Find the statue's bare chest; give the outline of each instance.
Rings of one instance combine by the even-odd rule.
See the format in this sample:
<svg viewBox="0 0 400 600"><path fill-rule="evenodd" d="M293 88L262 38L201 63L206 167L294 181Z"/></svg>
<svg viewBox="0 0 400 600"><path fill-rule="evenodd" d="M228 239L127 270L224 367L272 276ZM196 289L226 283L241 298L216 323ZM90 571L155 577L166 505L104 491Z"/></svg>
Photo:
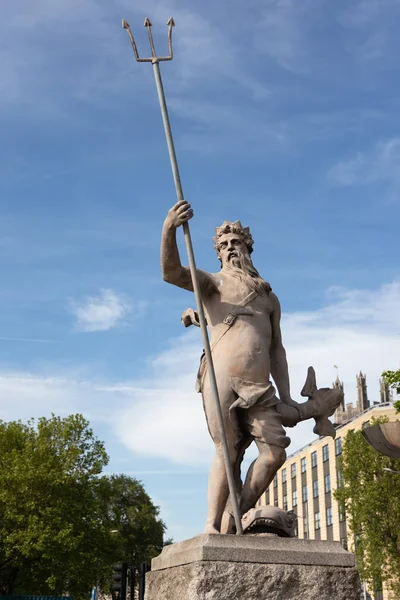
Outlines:
<svg viewBox="0 0 400 600"><path fill-rule="evenodd" d="M228 313L236 307L245 306L248 308L248 312L260 316L264 315L269 317L273 309L272 301L267 293L260 294L255 292L254 287L232 277L215 277L215 291L206 303L207 311L215 317L224 319Z"/></svg>

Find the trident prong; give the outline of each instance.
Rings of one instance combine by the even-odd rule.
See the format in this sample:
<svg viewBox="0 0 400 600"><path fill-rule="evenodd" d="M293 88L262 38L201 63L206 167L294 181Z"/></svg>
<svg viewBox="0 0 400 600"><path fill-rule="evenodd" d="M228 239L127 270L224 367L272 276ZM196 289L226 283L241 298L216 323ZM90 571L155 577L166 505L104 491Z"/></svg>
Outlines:
<svg viewBox="0 0 400 600"><path fill-rule="evenodd" d="M122 19L122 27L127 31L133 50L135 57L138 62L150 62L154 63L162 61L168 61L173 59L172 38L172 29L175 25L174 19L172 17L167 21L168 29L168 44L169 56L164 56L158 57L156 54L152 32L151 28L152 24L149 18L147 16L143 24L147 29L150 45L152 57L146 58L140 58L135 40L131 31L129 23L124 19Z"/></svg>

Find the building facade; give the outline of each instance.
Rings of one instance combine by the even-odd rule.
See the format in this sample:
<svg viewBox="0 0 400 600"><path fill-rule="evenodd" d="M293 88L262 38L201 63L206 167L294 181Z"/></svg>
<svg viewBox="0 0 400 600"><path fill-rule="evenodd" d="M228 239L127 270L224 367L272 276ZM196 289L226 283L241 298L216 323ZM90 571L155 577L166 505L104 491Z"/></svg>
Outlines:
<svg viewBox="0 0 400 600"><path fill-rule="evenodd" d="M276 474L272 483L260 499L258 504L267 504L276 506L286 510L294 510L298 518L297 536L302 539L338 541L347 549L348 543L348 533L345 513L334 496L334 492L341 484L341 476L338 467L343 443L348 431L362 429L371 419L386 416L391 420L396 420L396 413L392 402L375 403L371 406L368 400L365 374L357 375L358 395L357 407L340 405L334 416L336 428L336 439L326 437L317 439L289 456L284 464ZM390 597L384 593L381 597L385 600ZM334 385L343 386L338 379ZM386 395L381 393L381 398L386 399Z"/></svg>

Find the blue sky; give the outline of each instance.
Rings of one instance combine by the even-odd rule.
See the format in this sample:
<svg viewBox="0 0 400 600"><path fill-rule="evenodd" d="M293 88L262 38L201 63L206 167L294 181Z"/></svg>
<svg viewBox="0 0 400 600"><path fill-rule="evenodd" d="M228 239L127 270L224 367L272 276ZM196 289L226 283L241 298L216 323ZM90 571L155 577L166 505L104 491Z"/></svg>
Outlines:
<svg viewBox="0 0 400 600"><path fill-rule="evenodd" d="M211 240L215 227L228 218L250 226L255 240L254 264L279 296L284 313L282 327L290 365L293 397L298 399L309 363L315 366L319 385L329 385L336 375L335 363L345 384L347 402L355 401L355 373L366 371L371 400L378 400L378 376L383 369L399 367L400 281L398 234L400 221L399 28L400 6L398 0L337 0L289 0L197 2L130 2L123 0L20 0L3 4L0 25L0 124L3 141L0 150L0 419L84 412L112 456L108 470L137 476L161 508L171 534L177 541L200 532L205 518L207 472L212 455L199 396L193 390L201 344L198 331L184 331L179 320L182 310L194 304L191 295L162 282L159 269L159 238L163 219L175 197L151 67L134 62L128 37L121 27L121 17L129 21L142 53L149 52L143 18L150 16L158 51L166 52L166 21L173 14L175 59L162 67L185 194L195 208L192 231L198 266L214 272L218 267ZM311 424L290 431L293 451L312 439Z"/></svg>

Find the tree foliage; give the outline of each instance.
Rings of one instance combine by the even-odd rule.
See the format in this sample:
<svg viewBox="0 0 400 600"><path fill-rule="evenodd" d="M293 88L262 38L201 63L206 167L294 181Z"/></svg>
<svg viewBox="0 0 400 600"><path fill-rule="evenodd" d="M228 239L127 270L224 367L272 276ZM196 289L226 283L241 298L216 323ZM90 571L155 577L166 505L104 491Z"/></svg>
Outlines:
<svg viewBox="0 0 400 600"><path fill-rule="evenodd" d="M384 467L399 471L399 461L390 459L380 454L367 444L360 431L348 431L343 447L341 466L343 484L335 493L336 497L345 507L347 515L347 522L350 532L354 535L356 556L361 578L375 590L378 581L385 581L395 591L396 597L400 597L400 475L385 471ZM377 420L371 420L371 424L387 422L387 418L381 418Z"/></svg>
<svg viewBox="0 0 400 600"><path fill-rule="evenodd" d="M385 381L391 388L395 390L397 394L400 394L400 369L396 371L383 371L382 376ZM400 413L400 400L394 403L395 408L397 413Z"/></svg>
<svg viewBox="0 0 400 600"><path fill-rule="evenodd" d="M126 561L132 564L137 565L158 555L162 551L165 526L159 516L159 508L154 505L145 490L142 484L135 479L122 474L118 475L104 476L99 481L101 498L108 520L108 526L113 538L113 554L120 561ZM107 577L107 568L105 573Z"/></svg>
<svg viewBox="0 0 400 600"><path fill-rule="evenodd" d="M53 595L69 594L78 599L89 597L91 587L97 584L108 593L110 586L113 563L125 560L131 562L145 560L157 554L162 548L164 525L158 517L158 510L152 503L141 484L134 479L123 476L101 476L102 469L109 462L103 443L95 437L86 420L79 414L62 419L54 416L49 419L43 418L36 422L0 422L0 594Z"/></svg>

